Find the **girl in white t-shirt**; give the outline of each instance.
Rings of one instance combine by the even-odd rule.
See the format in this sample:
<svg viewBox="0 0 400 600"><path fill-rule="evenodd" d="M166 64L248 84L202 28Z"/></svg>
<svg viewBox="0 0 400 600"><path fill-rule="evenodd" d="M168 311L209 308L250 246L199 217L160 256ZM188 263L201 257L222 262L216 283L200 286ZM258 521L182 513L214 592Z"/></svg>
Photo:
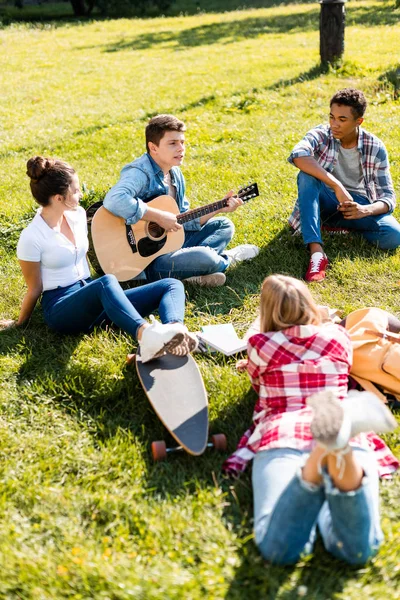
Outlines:
<svg viewBox="0 0 400 600"><path fill-rule="evenodd" d="M114 275L105 275L97 279L91 280L86 254L88 247L86 215L79 203L82 196L78 177L73 168L64 162L38 156L27 161L27 170L32 194L40 206L33 220L21 234L17 248L17 254L27 287L18 320L0 320L0 327L4 328L22 325L29 319L41 295L45 321L53 329L66 334L91 331L95 325L107 319L126 331L139 341L143 363L167 352L182 355L192 351L197 345L196 339L183 324L185 299L183 284L178 280L170 278L125 291L121 287ZM144 318L155 310L159 311L161 323L154 320L150 325Z"/></svg>

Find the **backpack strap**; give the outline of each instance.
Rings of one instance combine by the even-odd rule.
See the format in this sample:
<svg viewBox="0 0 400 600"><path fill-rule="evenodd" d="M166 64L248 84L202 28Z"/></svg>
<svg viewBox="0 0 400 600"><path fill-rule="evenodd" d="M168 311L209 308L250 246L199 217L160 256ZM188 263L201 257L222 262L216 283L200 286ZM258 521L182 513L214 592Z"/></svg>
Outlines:
<svg viewBox="0 0 400 600"><path fill-rule="evenodd" d="M390 333L384 333L374 330L368 329L364 329L365 333L384 339L386 339L392 342L396 343L400 343L400 337Z"/></svg>

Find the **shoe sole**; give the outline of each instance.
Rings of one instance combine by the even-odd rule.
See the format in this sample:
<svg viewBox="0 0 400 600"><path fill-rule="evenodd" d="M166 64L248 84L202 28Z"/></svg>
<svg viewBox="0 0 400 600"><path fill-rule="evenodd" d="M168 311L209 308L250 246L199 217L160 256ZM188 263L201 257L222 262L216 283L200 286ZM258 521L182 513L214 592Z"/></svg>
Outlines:
<svg viewBox="0 0 400 600"><path fill-rule="evenodd" d="M350 234L350 230L345 229L341 228L331 228L322 226L321 229L323 231L329 235L333 236L338 235L345 235Z"/></svg>
<svg viewBox="0 0 400 600"><path fill-rule="evenodd" d="M197 340L186 334L185 334L182 342L174 347L168 351L171 354L177 356L185 356L196 350L198 346Z"/></svg>
<svg viewBox="0 0 400 600"><path fill-rule="evenodd" d="M169 352L177 346L182 343L185 337L184 333L176 333L170 341L163 345L163 346L159 351L154 354L150 360L153 360L158 358L162 356L166 353Z"/></svg>
<svg viewBox="0 0 400 600"><path fill-rule="evenodd" d="M168 352L174 354L173 350L183 343L185 339L185 334L178 333L167 343L150 359L143 362L148 362L155 359L159 358ZM182 356L189 353L193 351L197 345L195 341L190 338L191 342L192 343L188 343L188 352L176 354ZM136 354L135 353L131 354L127 354L126 359L126 364L129 365L133 364L136 360Z"/></svg>
<svg viewBox="0 0 400 600"><path fill-rule="evenodd" d="M327 447L332 447L337 448L338 437L343 424L344 416L344 411L340 401L330 393L323 392L313 395L307 399L307 405L313 409L313 417L310 426L311 432L314 440Z"/></svg>
<svg viewBox="0 0 400 600"><path fill-rule="evenodd" d="M226 282L226 276L222 277L224 278L221 277L214 281L210 280L208 281L206 280L202 282L190 281L191 278L184 280L183 279L184 283L188 283L190 285L201 287L218 287L223 286ZM205 277L207 276L202 276Z"/></svg>

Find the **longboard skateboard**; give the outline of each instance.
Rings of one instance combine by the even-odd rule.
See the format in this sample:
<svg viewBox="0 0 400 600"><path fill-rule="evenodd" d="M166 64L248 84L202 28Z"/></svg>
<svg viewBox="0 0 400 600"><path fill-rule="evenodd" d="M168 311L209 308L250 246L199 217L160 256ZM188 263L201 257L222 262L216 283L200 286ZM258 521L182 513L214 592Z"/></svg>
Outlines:
<svg viewBox="0 0 400 600"><path fill-rule="evenodd" d="M178 448L166 448L165 442L152 442L153 459L158 460L165 458L168 451L183 449L190 454L197 456L203 453L208 445L223 450L226 448L226 437L222 434L214 435L212 443L208 444L208 399L203 380L197 365L192 356L188 355L181 357L170 354L166 354L159 358L145 363L141 362L140 351L136 355L136 369L143 388L154 410L161 421L174 438L178 444Z"/></svg>

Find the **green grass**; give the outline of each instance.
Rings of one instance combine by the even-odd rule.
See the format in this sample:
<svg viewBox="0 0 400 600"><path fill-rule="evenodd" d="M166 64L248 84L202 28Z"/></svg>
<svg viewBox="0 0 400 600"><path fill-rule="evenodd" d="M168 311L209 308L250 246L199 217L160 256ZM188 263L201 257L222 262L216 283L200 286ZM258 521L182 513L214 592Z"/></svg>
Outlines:
<svg viewBox="0 0 400 600"><path fill-rule="evenodd" d="M323 73L318 66L318 4L292 4L223 12L224 2L209 2L203 9L222 12L198 14L187 2L189 15L155 19L13 24L0 30L0 170L0 316L16 318L24 287L14 253L19 233L29 220L34 208L25 174L27 158L35 154L54 155L73 163L91 196L103 194L117 179L122 166L143 151L143 130L148 117L158 112L172 112L187 122L188 150L184 170L193 207L221 198L227 189L256 180L262 196L231 216L237 227L235 243L258 243L263 249L255 261L229 271L226 288L187 291L187 324L194 330L204 323L232 321L241 334L256 314L260 281L274 271L302 277L308 260L300 241L290 237L286 221L295 197L295 169L285 161L292 147L308 128L326 120L329 98L336 89L349 85L362 88L370 101L365 126L382 138L390 151L395 189L400 187L400 152L398 142L399 101L395 99L395 74L398 67L399 12L392 3L372 1L347 3L346 58L341 68ZM135 344L120 330L98 331L90 336L61 338L47 330L38 309L27 328L0 334L0 478L0 599L99 599L298 598L298 586L307 586L309 599L397 598L399 585L399 481L382 485L385 542L377 557L363 569L347 568L317 546L314 556L291 568L274 568L261 561L252 538L252 496L249 472L237 482L225 481L219 472L224 456L208 453L196 460L184 455L171 457L165 464L152 464L149 442L168 437L144 396L134 370L124 367L124 356ZM319 302L340 308L344 314L363 305L379 306L400 315L400 252L379 252L346 236L326 239L326 248L333 264L325 283L310 286ZM255 398L246 376L235 373L234 360L218 356L197 358L210 397L210 431L227 433L232 451L251 416ZM399 455L398 433L386 438Z"/></svg>

